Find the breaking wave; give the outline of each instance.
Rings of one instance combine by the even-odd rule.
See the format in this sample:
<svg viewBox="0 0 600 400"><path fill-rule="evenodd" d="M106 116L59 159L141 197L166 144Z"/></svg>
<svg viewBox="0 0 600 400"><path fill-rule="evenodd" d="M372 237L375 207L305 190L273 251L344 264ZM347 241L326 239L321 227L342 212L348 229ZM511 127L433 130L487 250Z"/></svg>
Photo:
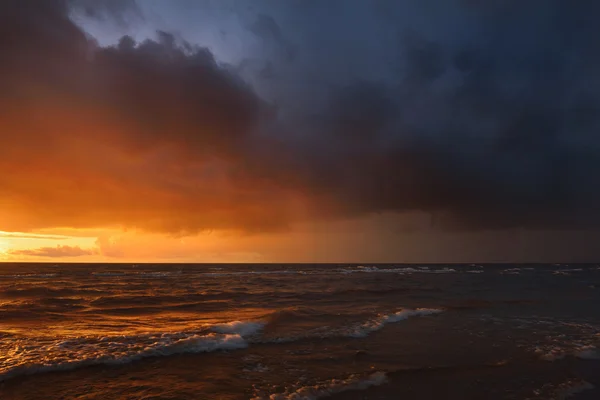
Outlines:
<svg viewBox="0 0 600 400"><path fill-rule="evenodd" d="M439 309L417 308L419 309L404 309L395 313L380 315L365 322L338 327L334 327L326 326L305 331L300 334L290 336L276 337L270 338L266 340L258 340L262 343L283 343L306 339L317 338L323 339L328 338L344 337L351 338L362 338L366 337L371 333L381 330L385 325L406 320L412 317L428 316L441 313L444 310ZM278 321L283 316L277 316Z"/></svg>
<svg viewBox="0 0 600 400"><path fill-rule="evenodd" d="M600 352L596 347L592 345L574 343L570 345L559 346L557 345L549 347L538 346L535 351L539 358L545 361L553 361L562 359L568 356L570 356L582 359L592 359L596 360L600 359Z"/></svg>
<svg viewBox="0 0 600 400"><path fill-rule="evenodd" d="M437 309L419 308L414 310L408 309L402 310L393 314L383 315L359 326L349 332L348 336L353 337L364 337L371 333L382 329L386 324L398 322L405 320L412 317L425 316L437 314L441 313L444 310Z"/></svg>
<svg viewBox="0 0 600 400"><path fill-rule="evenodd" d="M362 323L337 328L323 327L306 332L301 335L267 339L259 337L270 321L234 321L209 325L196 331L93 337L83 337L63 339L7 337L0 344L0 382L18 376L45 372L66 370L95 365L113 365L129 363L145 358L186 353L203 353L224 350L233 350L245 348L254 343L282 343L311 338L321 338L338 337L361 338L381 329L387 324L402 321L412 317L425 316L439 313L443 310L421 308L413 310L405 309L392 314L381 315ZM275 313L275 321L282 318L281 314ZM346 381L334 381L336 385Z"/></svg>
<svg viewBox="0 0 600 400"><path fill-rule="evenodd" d="M166 356L183 353L203 353L221 350L232 350L246 348L248 344L246 338L258 333L263 327L264 323L235 321L224 324L216 324L202 331L95 337L60 340L37 339L35 349L27 339L15 338L5 339L0 345L0 382L21 375L27 375L44 372L68 370L98 364L111 365L125 364L149 357Z"/></svg>

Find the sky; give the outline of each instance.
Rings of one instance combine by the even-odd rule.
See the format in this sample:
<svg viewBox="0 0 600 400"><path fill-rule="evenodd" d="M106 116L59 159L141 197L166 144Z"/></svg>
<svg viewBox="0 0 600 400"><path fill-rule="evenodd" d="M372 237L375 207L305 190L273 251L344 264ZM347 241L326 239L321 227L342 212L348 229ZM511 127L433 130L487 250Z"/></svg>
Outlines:
<svg viewBox="0 0 600 400"><path fill-rule="evenodd" d="M600 2L589 0L488 0L252 0L3 0L0 9L0 261L85 262L590 262L600 260L600 112L600 23Z"/></svg>

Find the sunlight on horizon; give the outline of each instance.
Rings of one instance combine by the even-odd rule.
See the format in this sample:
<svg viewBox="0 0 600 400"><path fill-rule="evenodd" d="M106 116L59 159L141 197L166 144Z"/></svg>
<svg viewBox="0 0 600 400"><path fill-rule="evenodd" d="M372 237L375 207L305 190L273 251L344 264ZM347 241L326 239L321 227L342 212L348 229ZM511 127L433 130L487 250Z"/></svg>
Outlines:
<svg viewBox="0 0 600 400"><path fill-rule="evenodd" d="M0 240L0 261L9 261L10 259L8 252L10 250L10 246L9 243L3 240Z"/></svg>

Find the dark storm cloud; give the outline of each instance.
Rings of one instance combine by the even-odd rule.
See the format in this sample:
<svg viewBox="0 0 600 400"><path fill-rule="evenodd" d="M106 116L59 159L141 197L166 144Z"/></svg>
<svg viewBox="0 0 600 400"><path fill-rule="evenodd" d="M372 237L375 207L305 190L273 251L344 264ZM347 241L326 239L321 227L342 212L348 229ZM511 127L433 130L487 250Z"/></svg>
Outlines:
<svg viewBox="0 0 600 400"><path fill-rule="evenodd" d="M455 226L505 227L522 226L555 227L596 227L600 222L600 187L597 182L600 171L599 107L600 27L592 19L600 10L599 3L588 1L574 3L563 1L505 2L469 2L453 3L463 16L455 21L463 24L469 17L468 36L453 32L447 20L433 12L423 11L433 22L438 18L440 29L398 29L397 56L393 61L390 76L375 83L355 82L333 92L329 107L322 112L323 123L314 147L331 149L320 153L311 172L316 182L323 182L344 201L345 206L358 212L390 210L428 210L443 224Z"/></svg>
<svg viewBox="0 0 600 400"><path fill-rule="evenodd" d="M73 13L81 12L88 17L102 20L111 19L121 24L126 24L128 19L133 18L141 18L143 17L142 13L135 0L66 0L68 5Z"/></svg>
<svg viewBox="0 0 600 400"><path fill-rule="evenodd" d="M285 36L284 36L280 27L273 17L265 14L258 14L255 21L249 25L248 30L267 43L272 43L279 47L279 49L284 55L286 61L293 61L295 54L295 50L293 45L289 43Z"/></svg>
<svg viewBox="0 0 600 400"><path fill-rule="evenodd" d="M600 141L597 134L600 124L600 26L595 21L600 5L591 1L456 1L396 2L392 1L262 2L242 27L264 43L264 54L253 54L257 77L269 84L265 101L236 72L244 69L220 65L208 49L176 39L171 33L158 32L156 38L138 43L126 36L111 48L99 48L68 18L67 1L6 1L0 4L0 48L8 61L0 65L1 109L0 122L6 145L0 151L0 167L9 172L0 176L0 193L7 199L8 225L21 229L62 224L81 226L117 224L174 232L190 232L206 228L278 229L306 212L323 217L347 217L387 211L423 211L431 213L434 226L493 228L510 227L595 228L600 225ZM135 4L105 2L86 13L117 16L136 9Z"/></svg>

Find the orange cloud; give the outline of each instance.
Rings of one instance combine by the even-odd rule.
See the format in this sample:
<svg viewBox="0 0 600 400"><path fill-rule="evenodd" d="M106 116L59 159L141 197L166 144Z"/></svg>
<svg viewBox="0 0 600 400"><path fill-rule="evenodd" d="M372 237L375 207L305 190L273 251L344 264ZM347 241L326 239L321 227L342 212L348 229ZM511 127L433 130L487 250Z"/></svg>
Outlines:
<svg viewBox="0 0 600 400"><path fill-rule="evenodd" d="M0 238L17 239L34 239L57 240L64 240L69 238L68 236L45 234L24 233L20 232L8 232L0 231Z"/></svg>
<svg viewBox="0 0 600 400"><path fill-rule="evenodd" d="M297 209L297 191L266 174L268 165L272 165L274 141L264 139L259 132L260 126L273 112L236 76L217 64L210 51L185 44L177 45L171 35L160 32L157 40L137 44L125 36L115 48L97 48L69 18L63 1L50 0L42 6L23 7L20 2L9 1L1 4L0 23L6 33L0 41L0 49L8 60L0 65L0 129L4 135L0 150L0 219L3 229L24 231L62 226L76 227L128 226L154 231L187 233L209 228L259 230L284 228Z"/></svg>
<svg viewBox="0 0 600 400"><path fill-rule="evenodd" d="M97 250L93 249L83 249L77 246L59 245L55 247L44 247L32 249L9 250L6 254L13 256L25 256L55 258L69 258L93 255L97 254Z"/></svg>

